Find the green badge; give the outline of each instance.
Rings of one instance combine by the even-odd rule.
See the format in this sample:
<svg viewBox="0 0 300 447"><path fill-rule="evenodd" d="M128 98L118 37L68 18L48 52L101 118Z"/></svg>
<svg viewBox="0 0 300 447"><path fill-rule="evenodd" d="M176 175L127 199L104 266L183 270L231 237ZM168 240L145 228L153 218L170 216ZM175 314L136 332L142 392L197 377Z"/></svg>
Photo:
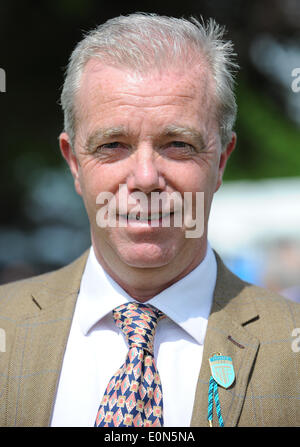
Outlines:
<svg viewBox="0 0 300 447"><path fill-rule="evenodd" d="M235 374L233 364L231 357L218 354L216 354L209 358L209 362L212 376L217 383L217 384L226 389L230 387L233 383L235 379Z"/></svg>

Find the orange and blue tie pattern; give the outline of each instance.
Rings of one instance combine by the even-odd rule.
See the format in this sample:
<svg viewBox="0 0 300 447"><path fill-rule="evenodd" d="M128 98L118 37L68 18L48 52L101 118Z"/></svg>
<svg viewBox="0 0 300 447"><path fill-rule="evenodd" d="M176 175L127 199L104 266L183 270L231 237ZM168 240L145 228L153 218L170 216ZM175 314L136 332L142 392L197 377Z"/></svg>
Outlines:
<svg viewBox="0 0 300 447"><path fill-rule="evenodd" d="M158 321L165 317L163 313L152 306L135 302L131 302L120 306L113 310L113 316L116 324L125 334L129 349L125 362L110 380L99 408L95 423L95 427L156 427L163 426L163 409L162 388L153 353L154 336Z"/></svg>

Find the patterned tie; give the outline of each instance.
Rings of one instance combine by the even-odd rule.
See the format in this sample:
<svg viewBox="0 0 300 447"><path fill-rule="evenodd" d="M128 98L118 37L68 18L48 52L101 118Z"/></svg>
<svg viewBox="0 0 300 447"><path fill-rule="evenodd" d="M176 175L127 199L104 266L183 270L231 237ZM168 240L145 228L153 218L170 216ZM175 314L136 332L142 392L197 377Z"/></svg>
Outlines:
<svg viewBox="0 0 300 447"><path fill-rule="evenodd" d="M116 325L122 330L126 337L129 348L125 362L110 380L99 408L95 423L95 427L127 427L131 426L138 427L154 427L163 426L163 410L162 389L153 354L153 343L156 327L159 320L165 317L163 313L149 305L133 302L119 306L113 310L113 315Z"/></svg>

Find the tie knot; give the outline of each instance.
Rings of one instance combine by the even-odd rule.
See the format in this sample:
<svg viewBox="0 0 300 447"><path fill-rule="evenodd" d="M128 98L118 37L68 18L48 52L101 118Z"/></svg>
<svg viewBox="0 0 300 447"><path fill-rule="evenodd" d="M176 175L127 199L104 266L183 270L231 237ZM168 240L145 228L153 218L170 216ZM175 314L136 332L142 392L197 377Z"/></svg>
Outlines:
<svg viewBox="0 0 300 447"><path fill-rule="evenodd" d="M164 318L164 314L160 311L152 306L134 302L129 302L131 303L124 304L118 307L113 310L113 315L116 325L122 330L126 337L129 349L136 347L144 349L153 355L153 341L157 324L160 319Z"/></svg>

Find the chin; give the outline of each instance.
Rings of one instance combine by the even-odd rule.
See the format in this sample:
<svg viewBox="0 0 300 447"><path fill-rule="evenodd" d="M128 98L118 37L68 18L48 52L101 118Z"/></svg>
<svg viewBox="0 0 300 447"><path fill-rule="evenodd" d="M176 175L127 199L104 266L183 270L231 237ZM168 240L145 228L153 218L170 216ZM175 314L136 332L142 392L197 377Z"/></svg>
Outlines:
<svg viewBox="0 0 300 447"><path fill-rule="evenodd" d="M120 258L122 259L124 263L131 267L138 268L158 268L163 267L171 262L175 256L174 251L169 249L162 249L156 246L145 246L143 247L138 247L138 249L128 250L124 253L119 253Z"/></svg>

